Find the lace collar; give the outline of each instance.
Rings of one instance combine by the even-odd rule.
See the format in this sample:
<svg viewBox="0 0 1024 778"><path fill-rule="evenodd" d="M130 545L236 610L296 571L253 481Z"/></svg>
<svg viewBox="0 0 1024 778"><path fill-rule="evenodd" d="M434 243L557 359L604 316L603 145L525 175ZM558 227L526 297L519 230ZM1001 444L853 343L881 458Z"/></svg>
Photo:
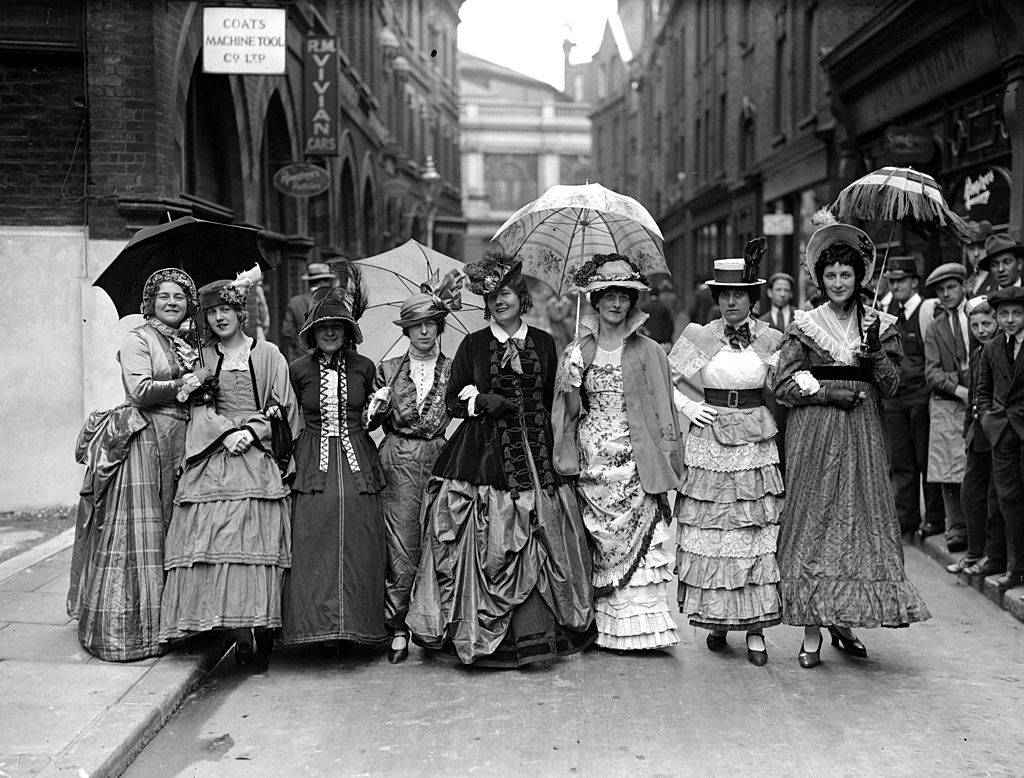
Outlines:
<svg viewBox="0 0 1024 778"><path fill-rule="evenodd" d="M844 342L837 337L841 326L837 318L830 308L827 302L808 312L798 308L794 311L793 322L815 345L832 356L837 362L845 364L855 364L860 346L861 332L859 327L854 327L852 337ZM881 331L885 331L895 323L896 317L883 311L878 313L881 323Z"/></svg>

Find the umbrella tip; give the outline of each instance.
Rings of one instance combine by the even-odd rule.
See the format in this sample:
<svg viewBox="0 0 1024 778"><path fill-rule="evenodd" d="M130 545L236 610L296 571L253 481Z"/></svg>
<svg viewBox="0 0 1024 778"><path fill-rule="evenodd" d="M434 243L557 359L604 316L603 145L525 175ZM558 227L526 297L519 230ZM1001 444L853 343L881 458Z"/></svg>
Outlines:
<svg viewBox="0 0 1024 778"><path fill-rule="evenodd" d="M165 211L167 222L171 222L172 221L172 217L170 211L168 210L169 211Z"/></svg>

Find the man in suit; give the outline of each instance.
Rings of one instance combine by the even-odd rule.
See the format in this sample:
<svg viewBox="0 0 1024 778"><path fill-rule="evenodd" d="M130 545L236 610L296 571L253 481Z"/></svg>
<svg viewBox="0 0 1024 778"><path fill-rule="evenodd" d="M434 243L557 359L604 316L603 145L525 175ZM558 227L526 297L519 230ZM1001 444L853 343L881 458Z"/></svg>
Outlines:
<svg viewBox="0 0 1024 778"><path fill-rule="evenodd" d="M995 582L1001 590L1024 585L1024 346L1024 288L1017 286L1000 289L989 298L989 304L994 308L1001 333L987 343L982 352L977 401L980 423L992 447L993 474L998 501L1005 521L1007 540L1007 571Z"/></svg>
<svg viewBox="0 0 1024 778"><path fill-rule="evenodd" d="M761 321L765 321L774 329L783 333L793 317L792 299L795 287L795 282L792 276L783 272L777 272L770 276L767 289L769 301L769 308L767 312L759 317Z"/></svg>
<svg viewBox="0 0 1024 778"><path fill-rule="evenodd" d="M286 357L289 362L293 361L307 352L298 341L298 333L305 321L310 307L314 290L323 287L333 285L335 277L326 261L308 263L307 271L301 278L308 283L307 291L291 297L288 302L286 312L282 322L282 336L285 342Z"/></svg>
<svg viewBox="0 0 1024 778"><path fill-rule="evenodd" d="M989 274L979 293L987 295L1004 288L1021 286L1021 275L1024 268L1024 249L1006 233L991 235L985 242L985 254L978 264L978 269Z"/></svg>
<svg viewBox="0 0 1024 778"><path fill-rule="evenodd" d="M759 317L761 321L767 322L771 328L784 333L787 327L793 320L792 300L796 282L790 274L778 272L771 275L768 281L768 290L769 306L768 311ZM776 441L780 462L780 471L785 474L785 442L788 407L775 402L772 409L778 430Z"/></svg>
<svg viewBox="0 0 1024 778"><path fill-rule="evenodd" d="M904 352L900 370L899 388L894 396L883 400L891 478L901 531L905 534L920 530L922 538L946 531L941 486L927 482L930 390L925 378L924 336L928 325L924 320L924 311L932 307L924 304L918 292L920 281L916 260L913 256L889 257L885 274L892 296L887 311L897 317L896 327L901 337ZM925 501L925 517L922 523L920 513L920 496L923 490Z"/></svg>
<svg viewBox="0 0 1024 778"><path fill-rule="evenodd" d="M969 387L969 359L968 340L969 326L965 309L965 284L967 269L959 263L945 263L932 272L926 280L926 286L936 294L939 304L932 323L925 335L925 380L931 390L929 405L930 419L927 482L941 484L945 516L945 537L948 550L954 553L965 551L967 544L967 529L961 505L961 489L966 461L962 432Z"/></svg>

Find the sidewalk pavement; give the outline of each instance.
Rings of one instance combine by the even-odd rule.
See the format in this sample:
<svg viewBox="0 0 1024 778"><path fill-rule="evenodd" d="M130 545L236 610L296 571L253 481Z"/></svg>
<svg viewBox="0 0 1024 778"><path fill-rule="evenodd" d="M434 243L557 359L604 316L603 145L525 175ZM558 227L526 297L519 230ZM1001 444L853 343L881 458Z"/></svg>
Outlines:
<svg viewBox="0 0 1024 778"><path fill-rule="evenodd" d="M999 574L983 578L960 573L956 575L960 582L976 589L1013 616L1019 621L1024 622L1024 587L1018 587L1001 592L994 583ZM920 549L944 568L958 559L961 553L951 553L947 550L944 536L940 534L923 539L917 538L916 543Z"/></svg>
<svg viewBox="0 0 1024 778"><path fill-rule="evenodd" d="M0 564L0 776L117 776L170 717L187 694L197 687L225 652L221 641L210 641L165 656L121 664L104 662L85 652L78 643L76 624L67 617L65 603L68 587L73 529Z"/></svg>

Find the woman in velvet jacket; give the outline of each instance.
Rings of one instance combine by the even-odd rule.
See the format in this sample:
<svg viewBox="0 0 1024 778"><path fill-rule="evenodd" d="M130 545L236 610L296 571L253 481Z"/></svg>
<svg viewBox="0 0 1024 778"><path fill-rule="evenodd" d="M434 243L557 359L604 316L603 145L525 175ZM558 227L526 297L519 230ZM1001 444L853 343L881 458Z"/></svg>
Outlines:
<svg viewBox="0 0 1024 778"><path fill-rule="evenodd" d="M556 347L551 336L522 322L522 315L532 302L518 266L502 255L491 254L465 268L471 290L485 296L491 326L465 337L454 359L446 397L450 415L464 420L439 455L424 497L425 536L407 621L415 641L426 648L454 653L462 663L513 668L581 650L594 640L590 556L575 494L552 468L552 433L550 419L557 363Z"/></svg>

